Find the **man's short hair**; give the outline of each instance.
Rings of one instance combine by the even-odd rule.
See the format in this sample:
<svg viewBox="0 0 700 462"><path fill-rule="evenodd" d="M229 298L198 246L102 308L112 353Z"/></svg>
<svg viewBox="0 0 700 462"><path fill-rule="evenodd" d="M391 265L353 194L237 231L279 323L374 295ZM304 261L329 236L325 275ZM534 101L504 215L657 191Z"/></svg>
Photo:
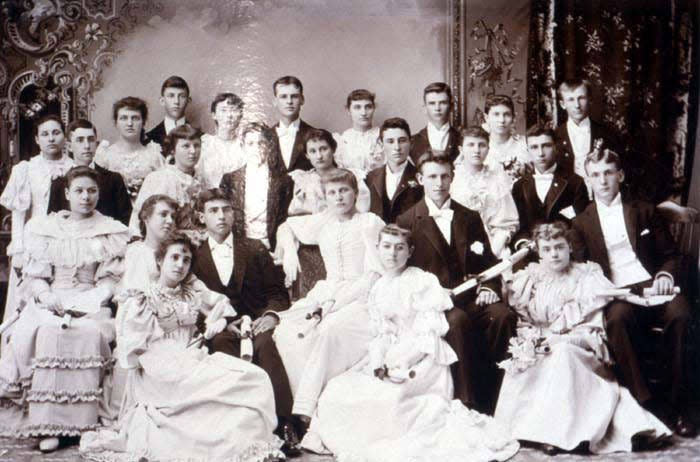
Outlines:
<svg viewBox="0 0 700 462"><path fill-rule="evenodd" d="M375 94L365 89L356 89L351 92L347 97L346 102L346 109L350 108L352 101L356 101L369 100L373 104L375 104Z"/></svg>
<svg viewBox="0 0 700 462"><path fill-rule="evenodd" d="M433 82L425 87L423 91L423 99L425 103L426 94L433 93L446 93L451 107L452 101L452 93L451 89L449 85L443 82Z"/></svg>
<svg viewBox="0 0 700 462"><path fill-rule="evenodd" d="M584 162L584 169L588 174L587 169L588 165L592 163L605 163L614 164L618 170L622 170L623 168L622 162L620 156L615 152L611 150L603 148L602 146L597 146L588 154Z"/></svg>
<svg viewBox="0 0 700 462"><path fill-rule="evenodd" d="M273 84L273 93L276 97L277 93L277 85L293 85L297 87L303 96L303 86L301 81L296 76L284 76L277 79Z"/></svg>
<svg viewBox="0 0 700 462"><path fill-rule="evenodd" d="M504 106L510 109L511 113L515 116L515 107L512 98L506 95L498 94L487 95L485 102L484 109L484 113L487 114L489 113L490 109L496 106Z"/></svg>
<svg viewBox="0 0 700 462"><path fill-rule="evenodd" d="M527 129L526 136L526 140L531 137L535 137L543 135L549 136L554 142L555 136L554 130L550 128L540 124L536 124Z"/></svg>
<svg viewBox="0 0 700 462"><path fill-rule="evenodd" d="M460 131L460 136L462 140L466 137L478 138L486 140L488 144L489 138L489 134L482 127L478 126L472 126L464 128Z"/></svg>
<svg viewBox="0 0 700 462"><path fill-rule="evenodd" d="M583 85L589 97L592 95L592 86L589 80L579 78L565 79L557 88L557 94L559 101L563 100L563 92L570 92Z"/></svg>
<svg viewBox="0 0 700 462"><path fill-rule="evenodd" d="M397 117L385 119L380 128L379 135L379 139L383 141L383 135L386 130L391 129L400 129L404 130L409 138L410 140L411 134L409 125L405 119Z"/></svg>
<svg viewBox="0 0 700 462"><path fill-rule="evenodd" d="M67 125L65 137L69 141L73 131L80 129L92 129L97 136L97 131L93 123L86 119L79 118L74 120Z"/></svg>
<svg viewBox="0 0 700 462"><path fill-rule="evenodd" d="M188 85L186 81L181 77L173 75L167 78L163 83L161 87L161 96L163 96L165 92L166 88L175 88L182 89L186 91L188 98L190 95L190 90Z"/></svg>
<svg viewBox="0 0 700 462"><path fill-rule="evenodd" d="M329 146L334 154L337 148L337 142L331 133L327 130L318 128L313 128L315 129L308 130L303 140L304 150L305 152L307 147L308 142L313 141L325 141Z"/></svg>
<svg viewBox="0 0 700 462"><path fill-rule="evenodd" d="M231 204L231 199L227 196L225 192L219 188L211 188L203 191L199 194L195 203L195 210L198 212L204 213L206 204L209 202L216 200L221 200Z"/></svg>
<svg viewBox="0 0 700 462"><path fill-rule="evenodd" d="M454 171L454 164L447 155L436 155L432 149L428 149L426 152L419 157L416 168L418 172L422 174L422 169L425 164L430 163L435 163L441 165L448 165L453 173Z"/></svg>
<svg viewBox="0 0 700 462"><path fill-rule="evenodd" d="M234 106L239 109L243 109L244 103L242 99L238 95L228 92L223 93L218 93L215 97L211 103L210 108L210 112L212 113L216 112L217 105L220 103L225 102Z"/></svg>

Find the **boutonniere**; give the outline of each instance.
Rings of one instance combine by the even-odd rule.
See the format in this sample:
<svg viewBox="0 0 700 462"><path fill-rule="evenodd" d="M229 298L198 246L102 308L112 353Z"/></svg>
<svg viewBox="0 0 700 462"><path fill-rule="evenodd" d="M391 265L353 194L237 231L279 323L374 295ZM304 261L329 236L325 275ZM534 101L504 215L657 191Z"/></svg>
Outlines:
<svg viewBox="0 0 700 462"><path fill-rule="evenodd" d="M408 180L407 183L410 188L414 188L418 186L418 184L416 180Z"/></svg>
<svg viewBox="0 0 700 462"><path fill-rule="evenodd" d="M648 234L650 234L650 230L648 229L644 229L640 234L640 236L644 236Z"/></svg>
<svg viewBox="0 0 700 462"><path fill-rule="evenodd" d="M474 253L478 255L483 255L484 250L484 246L482 242L478 241L474 241L470 247L470 250Z"/></svg>

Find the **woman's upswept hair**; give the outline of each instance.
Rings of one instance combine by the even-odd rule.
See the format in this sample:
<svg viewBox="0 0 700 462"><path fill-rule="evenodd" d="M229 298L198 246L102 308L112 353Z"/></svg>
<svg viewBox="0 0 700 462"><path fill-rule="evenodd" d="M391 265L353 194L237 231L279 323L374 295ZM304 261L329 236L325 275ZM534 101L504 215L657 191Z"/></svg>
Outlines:
<svg viewBox="0 0 700 462"><path fill-rule="evenodd" d="M537 224L533 227L531 235L532 239L536 244L538 240L550 240L564 237L571 246L571 233L569 225L559 219L550 223L543 223Z"/></svg>
<svg viewBox="0 0 700 462"><path fill-rule="evenodd" d="M354 192L356 196L359 192L358 182L356 176L349 170L341 168L334 168L321 175L321 183L325 193L325 186L329 183L343 183L349 185Z"/></svg>
<svg viewBox="0 0 700 462"><path fill-rule="evenodd" d="M159 265L163 260L170 246L180 244L188 248L192 256L192 261L188 270L188 276L191 272L194 265L194 260L197 247L187 235L179 231L173 231L161 242L155 254L156 260Z"/></svg>
<svg viewBox="0 0 700 462"><path fill-rule="evenodd" d="M409 247L414 248L414 242L412 232L395 224L388 224L381 229L378 238L379 243L382 235L388 235L400 237L405 240Z"/></svg>
<svg viewBox="0 0 700 462"><path fill-rule="evenodd" d="M156 205L162 201L172 208L176 217L179 207L177 202L169 196L161 194L157 194L149 197L144 201L138 214L139 225L139 229L142 237L146 238L146 227L145 223L152 215Z"/></svg>

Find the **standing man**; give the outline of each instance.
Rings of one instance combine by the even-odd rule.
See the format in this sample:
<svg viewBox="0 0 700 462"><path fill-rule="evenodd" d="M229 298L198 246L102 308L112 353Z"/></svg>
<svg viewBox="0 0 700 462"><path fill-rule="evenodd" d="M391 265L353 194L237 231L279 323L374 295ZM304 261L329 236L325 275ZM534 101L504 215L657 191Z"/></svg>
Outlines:
<svg viewBox="0 0 700 462"><path fill-rule="evenodd" d="M171 76L164 81L161 87L161 96L159 100L165 111L164 119L146 134L148 139L157 143L163 147L164 142L166 135L176 127L186 124L185 112L186 108L191 101L189 87L186 81L182 78L178 76ZM167 150L163 149L164 156Z"/></svg>
<svg viewBox="0 0 700 462"><path fill-rule="evenodd" d="M305 149L304 140L307 132L313 128L300 118L300 111L304 103L303 86L300 80L293 76L285 76L276 80L273 85L274 97L274 105L279 115L279 121L274 127L278 142L280 160L279 165L284 165L288 172L295 170L312 170L312 165L305 155Z"/></svg>
<svg viewBox="0 0 700 462"><path fill-rule="evenodd" d="M453 163L458 156L460 143L459 136L459 130L451 126L449 119L452 107L452 94L449 85L443 82L436 82L428 85L423 92L424 107L428 121L427 126L418 132L411 141L410 157L415 166L419 159L426 151L430 150L436 155L445 155Z"/></svg>

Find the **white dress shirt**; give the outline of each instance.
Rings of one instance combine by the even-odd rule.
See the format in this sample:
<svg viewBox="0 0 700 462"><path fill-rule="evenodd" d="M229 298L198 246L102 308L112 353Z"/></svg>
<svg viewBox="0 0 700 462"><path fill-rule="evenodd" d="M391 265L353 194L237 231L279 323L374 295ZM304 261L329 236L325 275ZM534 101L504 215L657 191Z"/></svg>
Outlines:
<svg viewBox="0 0 700 462"><path fill-rule="evenodd" d="M444 151L446 149L448 141L450 124L446 122L441 128L436 128L432 123L428 123L427 128L428 137L429 143L432 149L440 151Z"/></svg>
<svg viewBox="0 0 700 462"><path fill-rule="evenodd" d="M298 131L300 126L300 119L298 118L286 127L281 119L279 124L276 128L276 132L278 137L282 157L286 167L289 168L295 140Z"/></svg>
<svg viewBox="0 0 700 462"><path fill-rule="evenodd" d="M540 174L536 169L534 175L533 173L533 178L535 181L536 192L538 197L544 205L544 202L552 183L554 171L555 171L557 166L556 163L546 171Z"/></svg>
<svg viewBox="0 0 700 462"><path fill-rule="evenodd" d="M233 234L229 232L229 235L223 240L221 244L217 243L210 235L208 238L208 242L211 252L212 258L216 267L219 278L223 285L227 285L231 277L233 271L234 265L233 240Z"/></svg>
<svg viewBox="0 0 700 462"><path fill-rule="evenodd" d="M448 244L451 244L451 224L454 212L450 209L451 203L451 198L448 198L442 206L443 207L439 207L429 198L425 196L425 201L430 215L434 220Z"/></svg>
<svg viewBox="0 0 700 462"><path fill-rule="evenodd" d="M399 185L404 172L406 168L408 162L406 160L399 168L396 173L392 172L387 163L386 168L386 183L387 197L391 200L394 196Z"/></svg>
<svg viewBox="0 0 700 462"><path fill-rule="evenodd" d="M585 178L586 176L584 166L585 159L591 148L591 127L590 118L586 117L580 124L577 124L570 119L567 122L567 129L571 143L574 156L574 165L575 173Z"/></svg>
<svg viewBox="0 0 700 462"><path fill-rule="evenodd" d="M596 205L610 265L612 282L617 286L621 287L649 280L651 276L642 265L632 247L626 228L620 193L608 206L596 199Z"/></svg>
<svg viewBox="0 0 700 462"><path fill-rule="evenodd" d="M259 165L257 161L246 163L246 176L245 183L246 187L245 196L245 217L246 235L247 237L261 240L269 249L269 241L267 233L267 201L269 181L269 171L266 161Z"/></svg>
<svg viewBox="0 0 700 462"><path fill-rule="evenodd" d="M164 118L164 126L166 135L170 133L174 128L181 126L185 124L185 118L184 116L179 119L175 120L166 116Z"/></svg>

